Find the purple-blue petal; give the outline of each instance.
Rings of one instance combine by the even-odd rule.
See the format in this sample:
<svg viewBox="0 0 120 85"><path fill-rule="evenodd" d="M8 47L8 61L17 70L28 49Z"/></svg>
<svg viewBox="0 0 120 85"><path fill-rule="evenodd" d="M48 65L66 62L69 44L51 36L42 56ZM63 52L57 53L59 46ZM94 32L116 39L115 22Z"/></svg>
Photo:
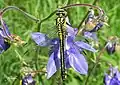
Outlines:
<svg viewBox="0 0 120 85"><path fill-rule="evenodd" d="M7 36L10 36L11 35L9 30L8 27L4 21L3 23L5 27L5 31L6 33L5 35L4 33L5 37L7 33Z"/></svg>
<svg viewBox="0 0 120 85"><path fill-rule="evenodd" d="M93 47L86 43L82 41L77 41L75 42L76 46L79 46L77 47L82 48L86 50L93 51L91 52L96 52L96 51Z"/></svg>
<svg viewBox="0 0 120 85"><path fill-rule="evenodd" d="M65 66L66 68L70 68L71 67L69 61L69 57L66 50L65 53Z"/></svg>
<svg viewBox="0 0 120 85"><path fill-rule="evenodd" d="M67 28L68 36L75 37L78 31L78 29L77 28L73 28L67 25Z"/></svg>
<svg viewBox="0 0 120 85"><path fill-rule="evenodd" d="M54 59L54 53L52 53L48 61L47 66L47 79L49 79L57 70L56 65Z"/></svg>
<svg viewBox="0 0 120 85"><path fill-rule="evenodd" d="M0 34L0 45L2 46L4 43L4 39Z"/></svg>
<svg viewBox="0 0 120 85"><path fill-rule="evenodd" d="M96 41L98 41L97 36L95 32L90 32L86 31L85 33L84 31L84 37L95 40Z"/></svg>
<svg viewBox="0 0 120 85"><path fill-rule="evenodd" d="M117 67L112 67L112 65L109 69L109 71L112 73L109 75L113 76L111 75L118 73L118 67L116 66Z"/></svg>
<svg viewBox="0 0 120 85"><path fill-rule="evenodd" d="M47 37L47 35L42 33L36 32L35 32L30 35L32 35L32 39L36 42L37 45L42 46L46 46L50 45L51 40Z"/></svg>
<svg viewBox="0 0 120 85"><path fill-rule="evenodd" d="M56 57L59 52L59 39L57 38L55 38L51 40L50 49L50 50L49 54L52 55L50 54L54 52L55 54L53 55L56 55Z"/></svg>
<svg viewBox="0 0 120 85"><path fill-rule="evenodd" d="M0 54L4 51L6 51L10 46L10 44L9 43L4 41L4 39L0 34Z"/></svg>
<svg viewBox="0 0 120 85"><path fill-rule="evenodd" d="M69 57L66 57L65 62L65 67L67 68L71 68L71 66L69 61Z"/></svg>
<svg viewBox="0 0 120 85"><path fill-rule="evenodd" d="M82 54L80 54L80 52L76 49L70 49L69 52L69 62L71 66L73 69L81 74L87 74L88 70L88 65L86 60Z"/></svg>
<svg viewBox="0 0 120 85"><path fill-rule="evenodd" d="M119 82L117 78L112 78L109 85L120 85L120 80Z"/></svg>
<svg viewBox="0 0 120 85"><path fill-rule="evenodd" d="M120 80L120 73L117 71L115 76L118 80L119 82Z"/></svg>
<svg viewBox="0 0 120 85"><path fill-rule="evenodd" d="M60 65L60 52L59 48L55 50L54 53L54 58L55 64L57 69L59 69Z"/></svg>
<svg viewBox="0 0 120 85"><path fill-rule="evenodd" d="M1 22L2 28L0 28L1 33L0 31L1 36L7 37L10 36L8 37L12 39L10 35L11 35L7 25L6 24L2 18L1 17Z"/></svg>
<svg viewBox="0 0 120 85"><path fill-rule="evenodd" d="M59 45L59 38L54 38L52 39L51 40L51 45Z"/></svg>
<svg viewBox="0 0 120 85"><path fill-rule="evenodd" d="M10 46L11 45L7 42L4 42L3 47L4 51L6 51Z"/></svg>
<svg viewBox="0 0 120 85"><path fill-rule="evenodd" d="M104 80L104 84L107 85L109 85L110 84L111 76L110 76L107 74L105 74Z"/></svg>
<svg viewBox="0 0 120 85"><path fill-rule="evenodd" d="M107 85L120 85L120 74L117 67L110 67L109 71L110 71L109 75L107 74L105 74L104 80L104 84Z"/></svg>

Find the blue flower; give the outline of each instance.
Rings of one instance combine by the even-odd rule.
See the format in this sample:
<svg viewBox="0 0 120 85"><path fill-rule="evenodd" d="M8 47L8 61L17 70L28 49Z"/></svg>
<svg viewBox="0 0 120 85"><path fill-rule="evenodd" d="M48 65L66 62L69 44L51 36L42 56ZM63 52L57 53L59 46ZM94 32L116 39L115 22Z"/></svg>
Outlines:
<svg viewBox="0 0 120 85"><path fill-rule="evenodd" d="M120 85L120 73L116 67L114 67L116 68L112 67L109 69L110 73L108 74L106 73L104 77L104 85Z"/></svg>
<svg viewBox="0 0 120 85"><path fill-rule="evenodd" d="M84 56L82 54L83 49L88 50L93 52L97 51L88 44L82 41L75 41L76 34L78 30L75 27L75 29L69 26L67 26L67 33L65 43L65 64L66 68L68 68L72 67L73 69L81 74L87 74L88 69L88 65L86 60ZM47 37L47 35L41 33L35 32L37 33L32 33L32 39L40 46L50 46L51 48L51 50L49 54L50 57L48 61L47 68L47 76L48 80L59 68L60 70L60 53L59 38L57 38L51 39ZM44 43L44 45L42 44L40 43Z"/></svg>
<svg viewBox="0 0 120 85"><path fill-rule="evenodd" d="M66 54L67 56L65 57L69 59L66 59L67 64L66 67L68 67L68 66L73 68L73 69L81 74L87 74L88 69L88 65L86 60L82 54L83 49L88 50L94 52L95 52L97 51L88 44L82 41L75 41L75 37L77 32L76 28L74 29L71 27L67 27L67 31L68 33L66 41Z"/></svg>
<svg viewBox="0 0 120 85"><path fill-rule="evenodd" d="M101 29L102 26L103 28L104 22L100 20L98 21L96 20L100 17L99 16L95 16L94 13L93 9L90 9L90 11L87 18L85 22L85 31L83 33L84 37L95 40L96 41L97 41L97 37L96 32L100 29Z"/></svg>
<svg viewBox="0 0 120 85"><path fill-rule="evenodd" d="M2 28L0 28L0 54L5 51L10 47L10 42L9 44L7 40L11 40L11 38L12 40L11 35L6 24L5 23L0 16L1 24Z"/></svg>
<svg viewBox="0 0 120 85"><path fill-rule="evenodd" d="M94 32L85 31L84 34L83 34L85 38L92 39L96 41L98 41L96 33Z"/></svg>
<svg viewBox="0 0 120 85"><path fill-rule="evenodd" d="M29 74L25 76L22 80L22 85L35 85L35 82L32 77L31 74Z"/></svg>

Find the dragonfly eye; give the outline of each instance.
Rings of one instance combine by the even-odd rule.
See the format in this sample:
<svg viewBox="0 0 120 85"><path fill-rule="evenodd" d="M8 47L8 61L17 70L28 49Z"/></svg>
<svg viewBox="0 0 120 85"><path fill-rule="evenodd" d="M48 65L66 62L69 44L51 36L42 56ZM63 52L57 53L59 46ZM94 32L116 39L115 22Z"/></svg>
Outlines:
<svg viewBox="0 0 120 85"><path fill-rule="evenodd" d="M67 14L67 12L63 9L58 9L58 12L57 10L56 15L62 17L62 16L66 16Z"/></svg>
<svg viewBox="0 0 120 85"><path fill-rule="evenodd" d="M64 13L61 14L64 16L66 16L68 14L64 12Z"/></svg>
<svg viewBox="0 0 120 85"><path fill-rule="evenodd" d="M58 16L61 14L58 12L55 14Z"/></svg>
<svg viewBox="0 0 120 85"><path fill-rule="evenodd" d="M56 13L57 16L61 17L65 17L67 14L64 12L60 13Z"/></svg>

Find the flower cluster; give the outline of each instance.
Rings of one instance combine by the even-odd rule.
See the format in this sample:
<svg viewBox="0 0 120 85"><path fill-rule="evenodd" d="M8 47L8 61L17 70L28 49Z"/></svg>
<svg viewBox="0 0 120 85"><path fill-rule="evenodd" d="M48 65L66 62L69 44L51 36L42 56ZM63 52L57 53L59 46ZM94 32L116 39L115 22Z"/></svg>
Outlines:
<svg viewBox="0 0 120 85"><path fill-rule="evenodd" d="M120 73L117 68L118 67L112 67L109 69L110 73L108 75L106 72L104 79L104 84L107 85L120 85Z"/></svg>
<svg viewBox="0 0 120 85"><path fill-rule="evenodd" d="M67 26L67 33L65 41L65 67L68 68L72 67L74 70L81 74L87 74L88 69L88 65L86 60L82 53L83 49L88 50L93 52L97 51L88 44L82 41L75 41L76 34L78 30L76 29L78 28L73 28L69 26ZM40 46L50 46L51 48L51 50L49 54L50 57L48 61L47 68L47 76L48 80L59 68L60 70L60 51L59 38L54 38L52 39L48 38L46 34L35 32L37 33L32 33L32 39Z"/></svg>

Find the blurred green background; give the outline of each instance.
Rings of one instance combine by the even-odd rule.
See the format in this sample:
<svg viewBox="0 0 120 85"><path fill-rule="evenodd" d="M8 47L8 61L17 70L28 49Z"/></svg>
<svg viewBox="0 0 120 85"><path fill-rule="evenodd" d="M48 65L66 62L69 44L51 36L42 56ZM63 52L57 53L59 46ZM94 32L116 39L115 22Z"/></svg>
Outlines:
<svg viewBox="0 0 120 85"><path fill-rule="evenodd" d="M18 75L21 73L21 69L26 66L34 70L44 70L47 63L48 58L48 50L49 49L36 46L36 44L31 40L30 36L31 32L37 31L39 25L35 22L26 17L21 13L15 10L10 10L12 11L8 11L4 14L3 18L6 22L12 34L15 34L20 36L27 44L23 45L17 46L12 45L8 50L0 55L0 85L19 85L19 81L21 77ZM55 10L56 10L59 5L64 6L68 4L79 3L87 3L92 4L94 0L0 0L0 9L1 9L8 6L16 6L23 10L40 19L40 20L45 18L46 17ZM107 37L111 36L115 36L120 37L120 4L120 0L98 0L97 5L101 7L105 12L109 19L108 21L109 27L105 26L98 32L98 36L101 48L100 49L105 45L105 41ZM103 77L105 72L109 67L107 63L106 62L110 63L116 66L120 67L120 58L119 51L115 51L117 52L112 55L108 55L105 51L104 53L101 57L101 59L99 64L96 68L91 75L89 79L88 85L103 85ZM77 27L84 16L88 10L88 8L81 7L75 7L68 10L68 13L70 21L73 27ZM79 74L72 70L70 70L69 73L68 84L66 85L84 85L85 80L87 76L84 76ZM43 23L42 22L41 31L44 33L50 33L51 30L51 35L54 31L54 29L56 16L55 15ZM47 80L44 73L40 72L40 73L35 75L35 79L37 83L37 85L50 85L53 79L49 80ZM94 63L93 61L95 58L92 53L87 53L86 58L89 64L89 69L93 68Z"/></svg>

